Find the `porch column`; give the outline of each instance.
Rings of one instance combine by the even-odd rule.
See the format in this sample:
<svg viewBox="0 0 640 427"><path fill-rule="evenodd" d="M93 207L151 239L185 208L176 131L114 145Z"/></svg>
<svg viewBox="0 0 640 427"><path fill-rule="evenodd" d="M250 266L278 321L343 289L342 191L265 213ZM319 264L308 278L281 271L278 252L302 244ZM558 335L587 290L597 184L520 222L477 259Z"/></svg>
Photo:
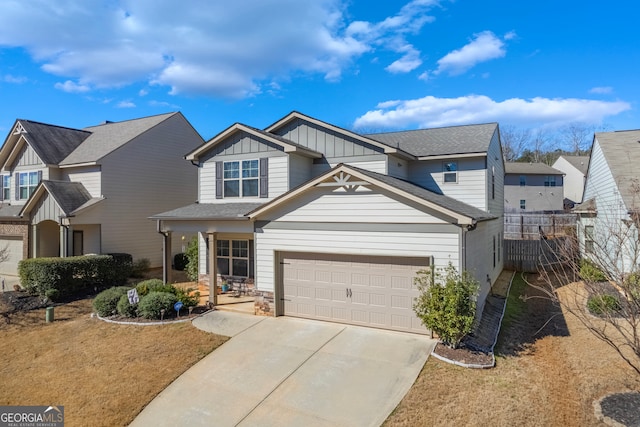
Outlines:
<svg viewBox="0 0 640 427"><path fill-rule="evenodd" d="M217 233L209 233L209 261L208 259L209 266L209 301L213 306L217 305L217 264L216 259L217 237Z"/></svg>
<svg viewBox="0 0 640 427"><path fill-rule="evenodd" d="M30 226L32 231L31 234L31 257L33 258L37 258L38 256L38 243L39 239L37 226L38 225L34 224Z"/></svg>
<svg viewBox="0 0 640 427"><path fill-rule="evenodd" d="M172 283L172 258L171 260L172 248L171 244L172 238L172 233L169 231L163 233L163 279L164 283Z"/></svg>
<svg viewBox="0 0 640 427"><path fill-rule="evenodd" d="M65 226L61 225L59 227L60 234L59 243L60 243L59 254L60 257L66 257L67 255L67 231Z"/></svg>

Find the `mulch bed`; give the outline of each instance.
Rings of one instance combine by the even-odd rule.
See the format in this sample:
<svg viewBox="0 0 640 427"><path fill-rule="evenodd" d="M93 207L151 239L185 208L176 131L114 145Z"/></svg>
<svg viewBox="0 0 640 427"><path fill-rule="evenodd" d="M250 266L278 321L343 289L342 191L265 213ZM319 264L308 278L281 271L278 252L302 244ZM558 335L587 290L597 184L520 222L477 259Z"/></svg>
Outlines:
<svg viewBox="0 0 640 427"><path fill-rule="evenodd" d="M463 343L461 343L460 347L456 349L446 346L439 342L434 349L434 353L452 361L468 365L493 366L494 361L492 355L469 348Z"/></svg>
<svg viewBox="0 0 640 427"><path fill-rule="evenodd" d="M10 291L0 293L0 314L7 315L19 311L27 311L46 307L52 305L51 301L45 298L24 292Z"/></svg>
<svg viewBox="0 0 640 427"><path fill-rule="evenodd" d="M636 392L628 392L626 393L617 393L606 396L595 403L595 408L596 416L609 425L623 425L629 427L635 427L640 426L640 393Z"/></svg>

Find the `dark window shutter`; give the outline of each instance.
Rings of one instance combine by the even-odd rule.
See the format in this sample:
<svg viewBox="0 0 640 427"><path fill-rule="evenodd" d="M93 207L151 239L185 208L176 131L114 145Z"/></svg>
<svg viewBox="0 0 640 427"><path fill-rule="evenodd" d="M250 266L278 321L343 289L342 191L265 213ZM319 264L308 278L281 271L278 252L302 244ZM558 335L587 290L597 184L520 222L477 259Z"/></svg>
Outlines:
<svg viewBox="0 0 640 427"><path fill-rule="evenodd" d="M15 185L15 198L16 200L20 200L19 185L19 173L16 172L14 175Z"/></svg>
<svg viewBox="0 0 640 427"><path fill-rule="evenodd" d="M4 199L4 176L2 175L0 175L0 201L3 201Z"/></svg>
<svg viewBox="0 0 640 427"><path fill-rule="evenodd" d="M41 169L39 172L38 170L38 185L42 180L42 176L43 174Z"/></svg>
<svg viewBox="0 0 640 427"><path fill-rule="evenodd" d="M215 163L215 167L216 171L215 170L216 180L216 199L222 199L223 197L223 162L220 162L220 161Z"/></svg>
<svg viewBox="0 0 640 427"><path fill-rule="evenodd" d="M268 198L268 158L261 158L260 161L260 198Z"/></svg>

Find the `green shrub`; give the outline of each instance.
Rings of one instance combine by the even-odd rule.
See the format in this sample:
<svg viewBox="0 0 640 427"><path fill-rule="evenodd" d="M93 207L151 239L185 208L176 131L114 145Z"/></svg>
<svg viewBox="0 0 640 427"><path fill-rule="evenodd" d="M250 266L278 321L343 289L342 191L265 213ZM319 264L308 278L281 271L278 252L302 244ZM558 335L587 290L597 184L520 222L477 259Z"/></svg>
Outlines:
<svg viewBox="0 0 640 427"><path fill-rule="evenodd" d="M126 295L127 291L131 288L123 286L114 287L104 290L95 297L93 302L93 306L96 312L101 316L109 316L117 312L118 303L121 297Z"/></svg>
<svg viewBox="0 0 640 427"><path fill-rule="evenodd" d="M188 259L185 253L179 253L174 256L174 269L177 270L181 271L185 270L186 267L189 260Z"/></svg>
<svg viewBox="0 0 640 427"><path fill-rule="evenodd" d="M176 287L174 287L177 300L182 302L185 307L194 307L198 305L200 298L200 292L196 291L194 293L194 289L190 288L185 289Z"/></svg>
<svg viewBox="0 0 640 427"><path fill-rule="evenodd" d="M173 293L153 291L142 297L138 305L139 314L143 317L150 319L161 319L161 310L165 309L165 315L169 314L173 309L173 306L177 301L176 297Z"/></svg>
<svg viewBox="0 0 640 427"><path fill-rule="evenodd" d="M131 273L130 277L139 278L144 277L144 273L149 270L150 266L150 260L147 258L141 258L132 263Z"/></svg>
<svg viewBox="0 0 640 427"><path fill-rule="evenodd" d="M425 326L438 334L444 343L452 347L457 348L462 338L472 330L476 312L476 299L479 289L479 284L466 270L460 275L450 262L446 268L433 271L421 270L414 281L419 290L419 294L414 303L414 310Z"/></svg>
<svg viewBox="0 0 640 427"><path fill-rule="evenodd" d="M133 266L133 259L131 254L125 253L110 253L106 254L112 258L112 268L105 274L109 275L108 279L111 284L124 284L131 275Z"/></svg>
<svg viewBox="0 0 640 427"><path fill-rule="evenodd" d="M186 267L187 275L190 280L194 282L198 280L199 263L198 246L198 240L197 236L190 240L186 250L185 255L188 260Z"/></svg>
<svg viewBox="0 0 640 427"><path fill-rule="evenodd" d="M165 284L162 280L158 279L149 279L139 283L136 287L139 296L141 297L146 295L151 292L164 292L175 293L175 288L170 284Z"/></svg>
<svg viewBox="0 0 640 427"><path fill-rule="evenodd" d="M610 315L615 313L621 310L620 300L613 295L605 294L603 295L594 295L590 297L587 302L587 306L589 310L592 314L597 316Z"/></svg>
<svg viewBox="0 0 640 427"><path fill-rule="evenodd" d="M130 304L129 299L127 294L123 294L120 298L117 303L117 307L116 307L118 314L128 317L137 317L137 312L138 304Z"/></svg>
<svg viewBox="0 0 640 427"><path fill-rule="evenodd" d="M589 282L601 282L607 280L605 274L602 269L598 267L595 263L587 259L582 259L580 262L580 270L579 275L582 280Z"/></svg>

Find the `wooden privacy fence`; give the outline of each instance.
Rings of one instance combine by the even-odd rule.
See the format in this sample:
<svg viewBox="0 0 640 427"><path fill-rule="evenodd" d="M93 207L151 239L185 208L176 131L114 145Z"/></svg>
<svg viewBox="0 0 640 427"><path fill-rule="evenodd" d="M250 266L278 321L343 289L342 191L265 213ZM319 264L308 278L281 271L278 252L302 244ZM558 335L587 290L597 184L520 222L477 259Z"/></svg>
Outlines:
<svg viewBox="0 0 640 427"><path fill-rule="evenodd" d="M504 268L519 271L532 273L549 266L561 262L565 257L569 256L568 251L572 245L569 237L562 237L548 240L541 239L539 240L504 240Z"/></svg>
<svg viewBox="0 0 640 427"><path fill-rule="evenodd" d="M520 239L533 240L550 237L570 235L575 228L576 220L576 215L563 213L557 214L540 213L518 212L504 212L504 239Z"/></svg>

